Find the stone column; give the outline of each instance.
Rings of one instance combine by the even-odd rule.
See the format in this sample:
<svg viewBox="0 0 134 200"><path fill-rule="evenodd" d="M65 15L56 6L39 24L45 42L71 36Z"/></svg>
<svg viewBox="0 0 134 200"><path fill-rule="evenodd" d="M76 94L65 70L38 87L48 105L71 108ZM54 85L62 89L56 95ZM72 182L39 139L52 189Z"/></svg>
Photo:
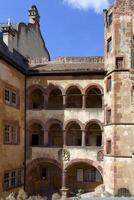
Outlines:
<svg viewBox="0 0 134 200"><path fill-rule="evenodd" d="M66 108L66 95L63 95L63 108Z"/></svg>
<svg viewBox="0 0 134 200"><path fill-rule="evenodd" d="M67 199L68 188L66 186L66 172L67 172L64 168L62 171L62 182L61 195L61 199L63 200Z"/></svg>
<svg viewBox="0 0 134 200"><path fill-rule="evenodd" d="M85 109L85 95L83 95L82 98L82 108Z"/></svg>
<svg viewBox="0 0 134 200"><path fill-rule="evenodd" d="M82 145L84 148L86 144L85 137L86 135L84 129L82 132Z"/></svg>
<svg viewBox="0 0 134 200"><path fill-rule="evenodd" d="M63 147L66 147L66 130L63 130Z"/></svg>

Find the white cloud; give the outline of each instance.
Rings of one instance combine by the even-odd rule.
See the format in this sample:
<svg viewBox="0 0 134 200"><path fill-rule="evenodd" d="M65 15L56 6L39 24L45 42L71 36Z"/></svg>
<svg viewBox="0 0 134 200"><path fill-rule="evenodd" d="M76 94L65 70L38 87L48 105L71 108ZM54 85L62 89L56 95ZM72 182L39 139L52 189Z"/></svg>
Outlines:
<svg viewBox="0 0 134 200"><path fill-rule="evenodd" d="M103 9L107 8L109 5L109 0L63 0L63 2L67 4L73 8L81 10L85 10L86 11L90 9L94 9L96 11L94 12L101 13Z"/></svg>

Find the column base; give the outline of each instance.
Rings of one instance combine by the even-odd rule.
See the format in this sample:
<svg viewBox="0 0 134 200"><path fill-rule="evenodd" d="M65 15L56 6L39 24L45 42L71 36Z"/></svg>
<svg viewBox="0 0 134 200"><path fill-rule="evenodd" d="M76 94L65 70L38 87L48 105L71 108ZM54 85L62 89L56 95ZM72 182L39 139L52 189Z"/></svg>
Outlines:
<svg viewBox="0 0 134 200"><path fill-rule="evenodd" d="M62 200L66 200L68 195L69 188L66 188L64 187L60 189L61 193L61 198Z"/></svg>

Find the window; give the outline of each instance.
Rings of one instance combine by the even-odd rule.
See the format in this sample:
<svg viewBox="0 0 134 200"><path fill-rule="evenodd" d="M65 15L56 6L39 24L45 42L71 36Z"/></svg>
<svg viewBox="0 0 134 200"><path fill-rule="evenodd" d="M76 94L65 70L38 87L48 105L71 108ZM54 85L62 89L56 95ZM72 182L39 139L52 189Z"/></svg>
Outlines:
<svg viewBox="0 0 134 200"><path fill-rule="evenodd" d="M12 106L17 106L17 93L14 91L10 89L7 89L6 87L5 92L5 103Z"/></svg>
<svg viewBox="0 0 134 200"><path fill-rule="evenodd" d="M107 140L106 143L106 154L111 154L111 140Z"/></svg>
<svg viewBox="0 0 134 200"><path fill-rule="evenodd" d="M122 69L123 67L123 57L117 57L116 60L116 69Z"/></svg>
<svg viewBox="0 0 134 200"><path fill-rule="evenodd" d="M124 188L120 188L118 191L118 196L121 197L130 197L131 195L128 189Z"/></svg>
<svg viewBox="0 0 134 200"><path fill-rule="evenodd" d="M113 18L113 14L111 13L112 14L108 15L108 24L107 22L108 26L109 27L110 27L112 23Z"/></svg>
<svg viewBox="0 0 134 200"><path fill-rule="evenodd" d="M96 169L92 168L94 169L85 169L84 172L84 181L87 182L95 182L96 180Z"/></svg>
<svg viewBox="0 0 134 200"><path fill-rule="evenodd" d="M77 181L80 182L101 182L102 181L102 177L100 173L97 169L93 168L88 168L90 169L77 169Z"/></svg>
<svg viewBox="0 0 134 200"><path fill-rule="evenodd" d="M12 171L8 172L5 172L4 175L4 190L6 190L20 186L23 184L23 177L24 177L23 173L23 169L19 169L17 170Z"/></svg>
<svg viewBox="0 0 134 200"><path fill-rule="evenodd" d="M111 52L112 48L112 38L110 37L107 41L107 52Z"/></svg>
<svg viewBox="0 0 134 200"><path fill-rule="evenodd" d="M107 78L107 86L106 84L107 88L107 92L111 91L112 87L112 83L111 76Z"/></svg>
<svg viewBox="0 0 134 200"><path fill-rule="evenodd" d="M111 109L108 109L106 112L106 122L107 124L111 123Z"/></svg>
<svg viewBox="0 0 134 200"><path fill-rule="evenodd" d="M4 144L17 144L18 142L18 126L9 124L5 124L4 127Z"/></svg>

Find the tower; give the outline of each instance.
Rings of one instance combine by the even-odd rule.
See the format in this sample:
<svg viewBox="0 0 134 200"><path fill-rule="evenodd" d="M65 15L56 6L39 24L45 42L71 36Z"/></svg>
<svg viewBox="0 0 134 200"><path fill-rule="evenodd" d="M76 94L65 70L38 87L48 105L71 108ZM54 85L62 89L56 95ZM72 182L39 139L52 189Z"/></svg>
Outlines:
<svg viewBox="0 0 134 200"><path fill-rule="evenodd" d="M134 112L134 85L133 77L134 61L134 0L116 0L113 5L109 10L104 10L105 26L105 68L108 72L104 80L105 84L105 90L104 94L105 104L105 113L104 136L104 176L105 194L115 195L122 196L127 196L134 195L134 184L133 180L134 172L134 158L133 160L134 144L134 116L133 118Z"/></svg>

